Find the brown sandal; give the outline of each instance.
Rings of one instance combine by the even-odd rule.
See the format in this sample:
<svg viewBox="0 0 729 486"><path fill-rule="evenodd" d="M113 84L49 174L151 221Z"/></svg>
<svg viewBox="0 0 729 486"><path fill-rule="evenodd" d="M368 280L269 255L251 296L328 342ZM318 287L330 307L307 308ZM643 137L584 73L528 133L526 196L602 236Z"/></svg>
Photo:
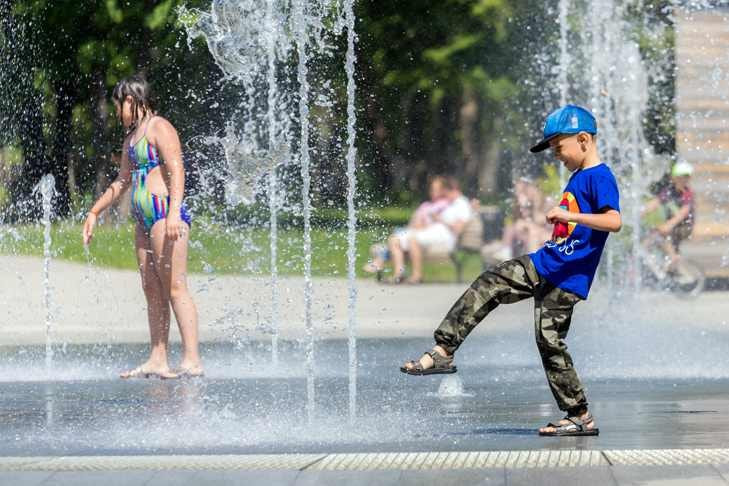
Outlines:
<svg viewBox="0 0 729 486"><path fill-rule="evenodd" d="M409 367L405 366L400 367L401 372L411 375L419 376L437 374L451 374L457 372L457 367L453 363L454 356L444 357L439 353L435 351L428 351L423 354L431 357L434 363L432 367L424 369L420 361L411 361L407 362L413 366Z"/></svg>
<svg viewBox="0 0 729 486"><path fill-rule="evenodd" d="M545 432L539 431L540 436L554 437L589 436L599 436L599 428L595 427L589 428L587 427L595 421L589 412L584 420L579 417L567 415L564 419L570 423L562 425L550 423L545 427L553 427L555 430L551 432Z"/></svg>

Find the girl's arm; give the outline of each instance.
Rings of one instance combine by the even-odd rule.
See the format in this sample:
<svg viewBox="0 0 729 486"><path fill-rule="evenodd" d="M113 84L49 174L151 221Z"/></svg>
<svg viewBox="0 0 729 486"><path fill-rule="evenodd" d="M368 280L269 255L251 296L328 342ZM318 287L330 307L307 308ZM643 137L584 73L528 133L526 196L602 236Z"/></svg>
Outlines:
<svg viewBox="0 0 729 486"><path fill-rule="evenodd" d="M559 207L555 207L548 212L546 217L548 222L552 224L557 222L570 223L570 222L580 224L599 231L616 232L620 231L622 224L621 215L617 210L610 209L602 213L593 214L585 213L575 213L569 212Z"/></svg>
<svg viewBox="0 0 729 486"><path fill-rule="evenodd" d="M125 140L121 158L119 174L115 180L95 203L89 212L83 226L82 234L83 244L88 245L92 239L94 227L99 213L108 208L113 202L117 200L130 185L131 173L126 151L125 150L127 141Z"/></svg>
<svg viewBox="0 0 729 486"><path fill-rule="evenodd" d="M121 158L119 175L99 198L89 212L97 216L116 201L130 185L131 175L127 152L123 148ZM124 143L126 149L126 139Z"/></svg>
<svg viewBox="0 0 729 486"><path fill-rule="evenodd" d="M168 238L175 240L185 231L180 218L180 212L184 195L185 173L180 141L176 130L169 121L163 118L157 118L154 124L154 128L150 130L150 142L157 147L164 162L163 166L167 173L169 184L168 190L170 198L169 211L166 218L166 233Z"/></svg>

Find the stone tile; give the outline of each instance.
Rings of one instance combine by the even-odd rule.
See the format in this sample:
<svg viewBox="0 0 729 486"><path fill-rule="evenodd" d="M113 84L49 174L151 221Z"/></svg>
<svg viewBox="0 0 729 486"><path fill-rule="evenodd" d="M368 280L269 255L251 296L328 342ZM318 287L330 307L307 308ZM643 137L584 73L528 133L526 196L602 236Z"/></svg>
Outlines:
<svg viewBox="0 0 729 486"><path fill-rule="evenodd" d="M187 484L198 486L227 486L234 485L257 486L293 486L299 473L298 471L266 471L205 471L196 473Z"/></svg>
<svg viewBox="0 0 729 486"><path fill-rule="evenodd" d="M713 464L712 466L721 476L729 485L729 464Z"/></svg>
<svg viewBox="0 0 729 486"><path fill-rule="evenodd" d="M400 485L415 486L424 486L428 485L439 486L461 486L470 485L505 486L506 484L504 468L494 468L491 469L438 470L426 471L403 471L400 480Z"/></svg>
<svg viewBox="0 0 729 486"><path fill-rule="evenodd" d="M0 472L0 486L34 486L39 485L53 474L52 472L33 471L31 472Z"/></svg>
<svg viewBox="0 0 729 486"><path fill-rule="evenodd" d="M556 468L506 469L507 485L522 486L530 486L534 485L547 486L616 486L617 484L612 474L610 467L606 466L592 467Z"/></svg>
<svg viewBox="0 0 729 486"><path fill-rule="evenodd" d="M341 485L354 486L381 486L400 485L401 471L385 470L380 471L304 471L299 474L296 481L296 486L337 486Z"/></svg>
<svg viewBox="0 0 729 486"><path fill-rule="evenodd" d="M618 485L665 486L681 486L690 484L692 486L727 486L720 473L710 465L691 465L689 466L615 466L611 468Z"/></svg>
<svg viewBox="0 0 729 486"><path fill-rule="evenodd" d="M63 485L76 486L129 486L144 485L154 476L154 471L77 471L69 472L63 471L54 473L42 483L45 486L59 486Z"/></svg>
<svg viewBox="0 0 729 486"><path fill-rule="evenodd" d="M145 486L177 486L192 485L192 479L197 473L196 471L178 470L166 470L162 471L155 471L154 475Z"/></svg>

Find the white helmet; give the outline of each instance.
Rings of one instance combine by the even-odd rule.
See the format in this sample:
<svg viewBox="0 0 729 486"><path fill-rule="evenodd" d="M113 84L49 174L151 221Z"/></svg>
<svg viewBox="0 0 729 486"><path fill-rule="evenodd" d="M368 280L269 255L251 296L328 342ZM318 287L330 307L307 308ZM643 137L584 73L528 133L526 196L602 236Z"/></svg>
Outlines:
<svg viewBox="0 0 729 486"><path fill-rule="evenodd" d="M680 161L673 165L671 172L671 175L675 177L686 176L691 176L694 170L693 166L689 163L685 161Z"/></svg>

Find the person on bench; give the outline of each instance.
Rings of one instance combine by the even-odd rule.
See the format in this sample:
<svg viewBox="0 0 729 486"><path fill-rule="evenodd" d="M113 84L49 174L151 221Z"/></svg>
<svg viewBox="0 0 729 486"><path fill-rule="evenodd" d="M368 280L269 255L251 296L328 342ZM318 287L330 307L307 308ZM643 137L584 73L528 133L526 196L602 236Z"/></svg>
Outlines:
<svg viewBox="0 0 729 486"><path fill-rule="evenodd" d="M423 255L430 252L441 252L447 254L455 249L459 235L467 223L474 215L470 202L462 193L458 181L452 177L436 177L431 181L430 190L431 198L429 210L418 208L408 227L397 230L389 237L387 251L376 252L372 261L365 269L369 271L381 271L387 258L391 258L394 274L387 282L397 284L405 282L411 284L421 283L423 278ZM412 271L409 277L405 279L405 261L407 256L410 260Z"/></svg>

